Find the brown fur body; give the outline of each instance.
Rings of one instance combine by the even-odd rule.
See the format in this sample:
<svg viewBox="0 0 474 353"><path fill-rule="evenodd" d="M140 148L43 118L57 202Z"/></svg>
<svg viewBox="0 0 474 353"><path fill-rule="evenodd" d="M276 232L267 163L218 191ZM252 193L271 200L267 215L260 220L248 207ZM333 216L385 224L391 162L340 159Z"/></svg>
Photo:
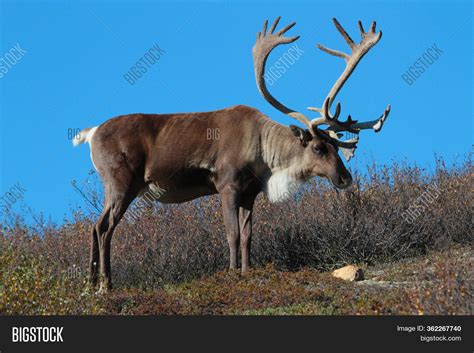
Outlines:
<svg viewBox="0 0 474 353"><path fill-rule="evenodd" d="M351 181L351 177L338 155L337 150L333 145L304 133L303 129L295 127L289 128L273 121L255 109L245 106L236 106L221 110L199 113L167 114L136 114L120 116L107 121L95 129L83 130L91 136L78 142L90 142L92 160L102 179L105 190L105 208L92 232L90 261L92 282L97 283L99 271L103 278L104 289L111 287L110 246L113 231L134 198L153 186L162 190L157 200L163 203L180 203L204 196L219 193L222 201L223 212L230 252L230 268L237 268L237 252L240 244L242 255L242 272L247 271L250 261L250 249L252 209L257 194L274 184L278 187L287 180L291 183L303 182L314 175L328 177L337 187L347 187ZM282 184L282 191L289 187ZM268 181L275 175L274 182Z"/></svg>

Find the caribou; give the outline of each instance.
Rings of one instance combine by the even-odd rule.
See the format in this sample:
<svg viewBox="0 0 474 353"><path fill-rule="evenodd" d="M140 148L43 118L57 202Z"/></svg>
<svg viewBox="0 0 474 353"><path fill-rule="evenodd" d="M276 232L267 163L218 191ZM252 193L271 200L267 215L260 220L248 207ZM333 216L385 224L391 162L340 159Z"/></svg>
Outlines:
<svg viewBox="0 0 474 353"><path fill-rule="evenodd" d="M339 151L347 161L353 157L359 138L359 131L366 129L380 131L390 112L390 104L379 118L365 122L354 121L350 116L344 121L339 120L341 106L338 102L332 114L331 107L339 91L367 52L379 42L383 32L376 33L375 21L367 32L359 21L361 43L355 43L337 20L333 19L335 26L350 48L350 55L318 44L318 48L327 53L345 60L345 68L330 90L320 107L307 108L319 114L316 118L310 119L300 112L290 109L272 96L267 89L264 76L267 58L274 48L296 41L299 37L284 36L296 23L291 24L275 33L280 17L278 17L268 31L266 20L253 48L254 70L257 87L264 99L278 110L301 123L304 127L282 125L255 109L242 104L215 111L171 114L132 114L115 117L98 126L82 130L74 139L73 144L89 143L92 162L104 185L104 208L91 232L90 267L90 281L95 286L100 281L100 290L106 291L112 287L110 251L113 232L129 206L135 198L150 190L160 203L180 203L219 193L229 250L229 269L237 269L239 246L241 250L241 270L244 274L250 267L250 247L252 235L252 214L254 202L259 193L264 192L272 203L284 201L306 181L313 177L327 178L337 188L344 189L351 185L352 177L339 156ZM343 132L350 132L353 138L342 140Z"/></svg>

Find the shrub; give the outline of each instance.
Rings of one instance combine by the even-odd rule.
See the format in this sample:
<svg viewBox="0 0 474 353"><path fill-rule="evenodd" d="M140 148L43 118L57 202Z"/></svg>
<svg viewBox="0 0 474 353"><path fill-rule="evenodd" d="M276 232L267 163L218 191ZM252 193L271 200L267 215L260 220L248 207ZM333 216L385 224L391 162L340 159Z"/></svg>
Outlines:
<svg viewBox="0 0 474 353"><path fill-rule="evenodd" d="M278 270L295 271L305 266L325 271L347 263L367 263L388 262L424 254L431 249L444 249L454 244L472 244L472 224L471 194L472 166L470 156L464 162L448 168L441 159L437 160L436 169L431 173L415 166L394 163L389 166L369 166L364 174L354 172L354 185L348 190L337 192L322 180L313 180L291 200L283 204L270 204L265 197L259 196L254 209L254 233L252 243L252 263L259 267L273 262ZM116 229L112 242L112 269L115 288L159 289L167 283L179 283L223 270L228 266L228 252L219 199L214 196L178 205L164 205L146 210L138 221L130 221L124 218ZM40 262L42 271L50 267L62 272L75 267L86 277L88 266L90 231L97 215L78 208L73 211L74 217L60 226L52 224L27 226L20 216L12 219L1 227L0 247ZM411 224L400 216L434 183L440 191L439 195ZM100 205L101 195L94 189L83 189L83 194ZM19 258L8 260L15 264ZM93 179L92 185L97 185L97 179Z"/></svg>
<svg viewBox="0 0 474 353"><path fill-rule="evenodd" d="M30 255L22 254L11 248L1 248L0 257L0 308L0 314L6 315L15 314L41 315L54 314L98 314L103 312L101 305L101 298L90 289L84 277L71 278L77 271L66 271L53 266L42 256L35 258Z"/></svg>

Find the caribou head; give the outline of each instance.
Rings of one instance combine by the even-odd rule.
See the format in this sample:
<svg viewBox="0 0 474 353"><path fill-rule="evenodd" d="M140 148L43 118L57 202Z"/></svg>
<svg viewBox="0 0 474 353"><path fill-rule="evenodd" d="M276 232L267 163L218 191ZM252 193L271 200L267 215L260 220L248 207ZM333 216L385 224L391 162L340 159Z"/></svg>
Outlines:
<svg viewBox="0 0 474 353"><path fill-rule="evenodd" d="M320 176L328 178L337 188L345 188L351 185L352 178L338 154L339 149L347 162L353 157L357 146L359 133L362 129L372 129L376 132L380 131L390 112L390 105L388 105L381 117L372 121L360 122L352 119L351 115L344 121L340 121L341 104L337 103L334 114L330 112L332 104L340 90L365 54L381 39L382 32L375 33L376 23L372 23L369 31L365 32L361 22L358 22L361 36L360 44L356 44L349 35L335 18L333 20L336 27L351 49L351 55L318 44L318 48L327 53L345 59L346 67L330 90L321 107L308 107L308 110L319 113L317 117L310 119L303 114L287 107L272 96L267 89L264 77L266 61L272 50L282 44L288 44L296 41L299 37L286 37L282 35L294 26L295 22L274 33L280 19L278 16L267 33L268 21L264 23L262 31L257 34L256 42L253 48L254 67L257 86L263 97L274 107L283 113L297 120L304 125L305 129L292 125L290 127L292 132L305 149L302 159L311 176ZM353 138L345 141L341 140L344 131L352 134Z"/></svg>

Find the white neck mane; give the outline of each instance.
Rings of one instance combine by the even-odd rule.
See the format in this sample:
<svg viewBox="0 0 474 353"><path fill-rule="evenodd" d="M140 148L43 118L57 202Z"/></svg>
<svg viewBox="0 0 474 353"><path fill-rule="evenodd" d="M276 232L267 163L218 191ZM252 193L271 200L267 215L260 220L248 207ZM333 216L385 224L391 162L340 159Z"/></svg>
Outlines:
<svg viewBox="0 0 474 353"><path fill-rule="evenodd" d="M275 203L284 201L290 198L294 194L295 194L303 183L304 182L291 174L290 167L273 173L267 181L264 190L270 202Z"/></svg>

